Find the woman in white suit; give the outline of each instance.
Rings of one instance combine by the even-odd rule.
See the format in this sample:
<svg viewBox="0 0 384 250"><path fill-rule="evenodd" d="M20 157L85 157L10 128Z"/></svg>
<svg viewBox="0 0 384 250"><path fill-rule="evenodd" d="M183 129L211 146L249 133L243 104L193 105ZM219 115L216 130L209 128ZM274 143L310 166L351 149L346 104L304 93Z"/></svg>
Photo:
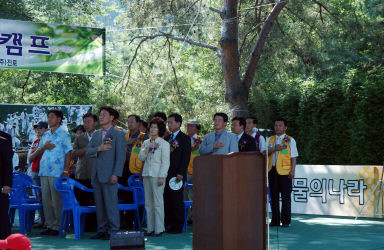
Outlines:
<svg viewBox="0 0 384 250"><path fill-rule="evenodd" d="M163 197L165 182L170 164L170 144L162 138L166 130L166 128L163 120L159 118L153 118L150 123L150 138L144 141L139 157L140 161L145 161L142 174L145 194L145 206L147 214L147 231L146 236L152 236L156 237L161 236L164 231L164 204Z"/></svg>

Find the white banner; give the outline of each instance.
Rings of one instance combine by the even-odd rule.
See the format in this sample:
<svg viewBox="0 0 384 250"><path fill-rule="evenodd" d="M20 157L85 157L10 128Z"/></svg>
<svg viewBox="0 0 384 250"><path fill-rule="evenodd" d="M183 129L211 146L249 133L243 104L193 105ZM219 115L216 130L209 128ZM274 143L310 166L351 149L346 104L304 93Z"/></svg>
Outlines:
<svg viewBox="0 0 384 250"><path fill-rule="evenodd" d="M382 217L382 211L383 189L379 197L380 182L382 171L382 166L365 166L331 165L297 165L293 182L292 199L292 213L344 216L356 216L365 203L366 205L361 216L364 217ZM369 203L366 202L370 198ZM380 199L380 202L376 202Z"/></svg>

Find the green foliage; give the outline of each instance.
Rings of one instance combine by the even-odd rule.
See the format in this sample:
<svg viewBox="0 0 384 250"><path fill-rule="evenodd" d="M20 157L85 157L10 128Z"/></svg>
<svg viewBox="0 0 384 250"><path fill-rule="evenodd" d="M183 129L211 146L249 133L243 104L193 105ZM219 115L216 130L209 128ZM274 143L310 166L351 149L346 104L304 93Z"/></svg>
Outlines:
<svg viewBox="0 0 384 250"><path fill-rule="evenodd" d="M279 17L279 25L275 25L265 48L256 77L257 86L253 86L250 96L250 112L257 115L260 121L260 127L273 128L273 119L280 116L288 120L288 133L297 140L300 157L298 163L321 164L382 164L384 143L382 139L384 119L383 112L384 105L383 60L384 33L382 32L383 18L383 1L366 1L334 0L321 2L327 9L322 8L322 17L319 12L319 6L312 1L301 1L289 4ZM263 114L260 110L270 112Z"/></svg>
<svg viewBox="0 0 384 250"><path fill-rule="evenodd" d="M218 46L222 21L217 13L210 11L208 7L222 8L222 0L196 1L190 0L174 1L134 0L130 1L82 0L50 0L44 1L16 0L0 2L0 16L4 18L89 27L106 27L106 76L102 78L74 75L8 70L0 69L0 101L6 103L93 104L96 109L103 105L112 105L120 110L123 123L128 114L135 113L148 120L155 111L180 112L185 120L196 119L202 123L202 135L213 130L212 115L216 112L229 112L225 100L225 87L220 62L213 51L160 37L142 40L146 36L167 32L199 42ZM274 118L281 116L288 120L288 133L297 140L300 157L298 163L325 164L381 164L383 159L384 80L383 61L384 34L383 30L384 6L381 0L364 1L358 0L295 0L288 3L279 16L270 33L257 68L255 80L249 94L249 111L259 119L259 128L273 128ZM245 72L249 57L261 28L261 24L273 7L269 5L261 8L252 8L256 1L244 0L239 5L239 38L241 74Z"/></svg>

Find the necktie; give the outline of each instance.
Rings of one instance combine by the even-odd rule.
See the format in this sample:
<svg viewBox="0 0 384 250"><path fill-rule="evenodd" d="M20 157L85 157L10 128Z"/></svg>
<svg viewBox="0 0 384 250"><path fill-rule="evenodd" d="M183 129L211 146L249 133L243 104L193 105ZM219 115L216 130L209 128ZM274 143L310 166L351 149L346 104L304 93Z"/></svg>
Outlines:
<svg viewBox="0 0 384 250"><path fill-rule="evenodd" d="M174 134L172 133L171 132L169 140L170 142L174 140Z"/></svg>

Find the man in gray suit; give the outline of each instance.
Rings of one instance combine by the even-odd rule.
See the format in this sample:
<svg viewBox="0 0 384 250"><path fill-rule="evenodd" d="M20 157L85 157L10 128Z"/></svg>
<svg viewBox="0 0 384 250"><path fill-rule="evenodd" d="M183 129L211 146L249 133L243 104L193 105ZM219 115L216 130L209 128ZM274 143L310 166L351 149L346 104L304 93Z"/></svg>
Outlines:
<svg viewBox="0 0 384 250"><path fill-rule="evenodd" d="M98 123L98 119L96 115L92 113L88 113L83 116L83 125L86 131L86 132L76 137L73 145L72 158L78 158L76 169L75 178L78 182L87 187L92 188L91 180L92 166L92 158L86 154L86 149L91 139L96 127ZM75 187L74 193L78 201L81 206L87 206L94 205L94 197L93 193L83 191ZM85 231L96 231L96 215L92 213L86 215L86 220Z"/></svg>
<svg viewBox="0 0 384 250"><path fill-rule="evenodd" d="M118 177L122 176L125 158L126 142L124 133L113 126L113 122L119 118L119 113L114 109L110 107L101 107L99 115L99 121L102 128L96 131L92 136L91 140L88 145L86 150L86 154L93 158L93 163L91 179L94 191L98 229L98 233L90 238L95 239L100 239L109 240L111 233L116 233L120 228L120 217L118 205L118 198L117 194L118 190Z"/></svg>
<svg viewBox="0 0 384 250"><path fill-rule="evenodd" d="M238 143L237 136L234 134L225 130L228 120L228 116L224 113L216 113L214 116L214 124L215 132L210 133L205 136L199 150L200 155L223 154L227 154L231 152L238 152Z"/></svg>

